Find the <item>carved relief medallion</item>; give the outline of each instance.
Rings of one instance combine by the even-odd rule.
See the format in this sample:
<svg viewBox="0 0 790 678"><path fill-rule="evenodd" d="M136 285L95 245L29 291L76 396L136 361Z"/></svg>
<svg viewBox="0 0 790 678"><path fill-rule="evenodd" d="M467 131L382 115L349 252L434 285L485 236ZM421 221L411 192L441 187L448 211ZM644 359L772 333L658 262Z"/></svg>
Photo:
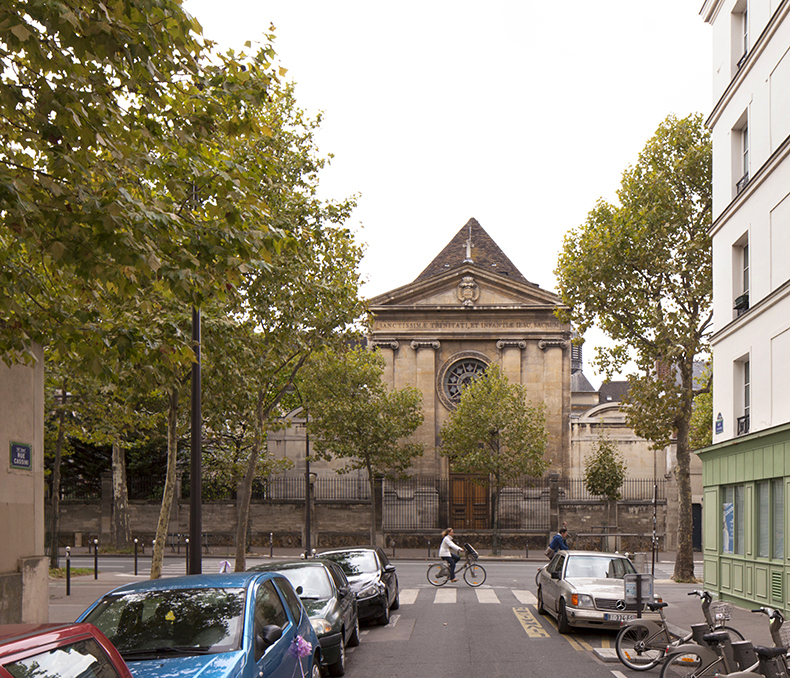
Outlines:
<svg viewBox="0 0 790 678"><path fill-rule="evenodd" d="M457 286L457 296L464 306L472 306L478 300L480 293L477 283L472 276L464 276Z"/></svg>

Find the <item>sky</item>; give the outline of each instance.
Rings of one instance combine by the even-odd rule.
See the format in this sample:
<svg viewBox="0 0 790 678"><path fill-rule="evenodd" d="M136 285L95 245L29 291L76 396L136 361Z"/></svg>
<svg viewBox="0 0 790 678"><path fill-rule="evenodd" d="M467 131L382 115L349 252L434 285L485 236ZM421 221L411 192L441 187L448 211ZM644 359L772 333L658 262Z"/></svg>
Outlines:
<svg viewBox="0 0 790 678"><path fill-rule="evenodd" d="M358 205L349 223L366 249L361 268L364 296L371 297L412 282L469 219L475 217L528 280L556 293L554 270L565 234L582 224L599 199L615 201L621 177L667 115L708 114L712 108L710 27L698 16L703 0L494 0L480 1L408 0L390 4L373 0L184 0L184 8L202 24L204 35L226 48L240 49L246 41L261 41L273 24L279 61L296 87L297 103L311 115L323 112L323 126L317 137L320 153L335 156L320 176L320 196L330 199L358 195ZM603 379L590 365L594 347L607 342L599 332L590 331L584 348L585 374L596 388Z"/></svg>

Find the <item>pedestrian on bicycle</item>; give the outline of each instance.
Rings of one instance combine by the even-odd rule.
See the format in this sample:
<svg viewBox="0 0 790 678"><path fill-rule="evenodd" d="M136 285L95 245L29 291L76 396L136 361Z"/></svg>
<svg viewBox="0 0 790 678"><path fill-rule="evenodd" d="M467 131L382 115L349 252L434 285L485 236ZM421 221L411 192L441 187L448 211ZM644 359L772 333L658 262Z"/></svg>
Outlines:
<svg viewBox="0 0 790 678"><path fill-rule="evenodd" d="M452 538L454 533L453 528L446 528L442 534L443 538L439 550L439 557L448 562L450 581L456 582L455 571L455 566L461 560L459 554L463 552L463 548L454 543Z"/></svg>

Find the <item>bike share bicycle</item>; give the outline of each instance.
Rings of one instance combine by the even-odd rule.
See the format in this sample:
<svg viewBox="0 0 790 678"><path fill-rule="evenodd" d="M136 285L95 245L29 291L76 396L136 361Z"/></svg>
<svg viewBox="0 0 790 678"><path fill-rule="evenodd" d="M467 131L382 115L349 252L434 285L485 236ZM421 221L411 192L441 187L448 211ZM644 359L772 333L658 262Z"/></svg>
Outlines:
<svg viewBox="0 0 790 678"><path fill-rule="evenodd" d="M653 612L659 612L660 622L652 619L638 618L624 623L617 635L615 643L616 654L621 662L629 668L639 671L651 669L663 661L667 652L692 640L692 633L682 637L672 634L669 630L663 611L668 603L646 603L646 607ZM729 615L725 608L721 607L719 612L711 611L712 595L706 591L695 590L687 594L700 596L705 624L699 624L705 632L718 631L726 633L733 642L742 641L744 637L736 630L726 625Z"/></svg>
<svg viewBox="0 0 790 678"><path fill-rule="evenodd" d="M769 617L769 627L774 647L753 646L750 641L732 642L728 634L719 632L707 633L692 625L695 642L678 646L669 652L661 671L660 678L698 678L704 676L720 676L724 678L753 678L758 674L767 678L788 678L788 671L785 657L787 651L780 633L784 618L780 612L772 608L763 607L752 611L762 613Z"/></svg>
<svg viewBox="0 0 790 678"><path fill-rule="evenodd" d="M463 574L463 579L469 586L478 587L484 583L487 575L485 569L477 563L479 555L477 551L468 543L464 543L465 560L463 565L460 570ZM438 587L443 585L450 581L450 576L448 564L446 562L432 564L427 571L427 577L429 582L433 585ZM456 576L461 573L456 568Z"/></svg>

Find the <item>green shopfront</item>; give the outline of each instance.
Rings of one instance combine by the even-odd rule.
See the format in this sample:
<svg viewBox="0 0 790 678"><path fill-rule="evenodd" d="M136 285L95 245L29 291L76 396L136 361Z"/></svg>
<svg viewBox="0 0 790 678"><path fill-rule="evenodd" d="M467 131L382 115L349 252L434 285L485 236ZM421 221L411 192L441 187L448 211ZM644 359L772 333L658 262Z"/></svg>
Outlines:
<svg viewBox="0 0 790 678"><path fill-rule="evenodd" d="M704 513L703 527L704 581L706 589L719 594L720 598L744 605L766 605L787 611L790 588L790 549L784 536L785 526L790 525L790 423L737 438L697 451L703 463Z"/></svg>

